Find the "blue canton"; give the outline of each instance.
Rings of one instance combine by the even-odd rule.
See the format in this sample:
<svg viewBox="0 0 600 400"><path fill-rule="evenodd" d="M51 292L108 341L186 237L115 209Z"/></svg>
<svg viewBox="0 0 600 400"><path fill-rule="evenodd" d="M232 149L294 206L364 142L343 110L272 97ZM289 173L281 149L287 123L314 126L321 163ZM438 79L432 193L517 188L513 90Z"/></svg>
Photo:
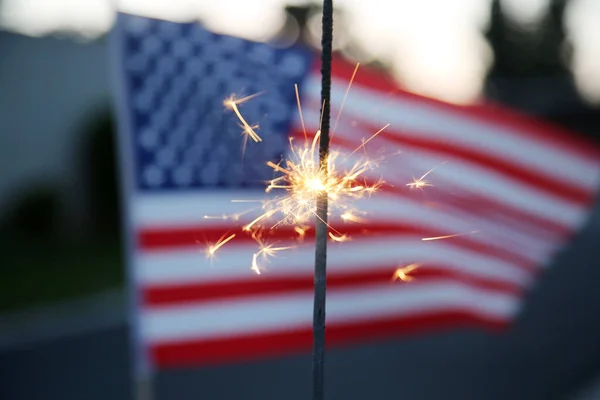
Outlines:
<svg viewBox="0 0 600 400"><path fill-rule="evenodd" d="M233 37L213 34L196 23L176 23L129 15L120 14L117 27L121 44L121 67L124 80L134 155L134 172L137 189L144 191L184 190L204 188L221 188L264 187L264 182L272 178L274 172L264 164L269 160L279 160L285 152L292 121L297 113L294 83L301 84L309 71L313 54L306 49L298 47L282 49ZM245 153L242 158L243 135L235 114L224 107L223 100L234 93L240 97L264 91L265 93L239 106L248 123L260 125L258 133L264 140L259 144L248 140Z"/></svg>

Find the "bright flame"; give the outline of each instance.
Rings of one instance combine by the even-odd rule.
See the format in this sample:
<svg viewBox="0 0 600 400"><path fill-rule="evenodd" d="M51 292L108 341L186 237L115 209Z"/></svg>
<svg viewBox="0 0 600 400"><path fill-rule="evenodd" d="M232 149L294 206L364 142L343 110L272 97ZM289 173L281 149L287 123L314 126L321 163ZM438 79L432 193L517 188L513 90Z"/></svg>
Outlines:
<svg viewBox="0 0 600 400"><path fill-rule="evenodd" d="M280 189L284 191L282 196L270 201L266 201L263 207L266 211L259 219L265 218L269 214L278 213L283 216L278 223L303 224L317 214L317 207L315 200L320 193L327 193L331 213L345 214L352 201L369 195L376 191L382 184L381 180L370 184L363 175L375 167L375 163L367 159L355 162L351 167L344 169L337 163L339 152L331 151L325 165L319 163L317 144L321 133L317 131L311 145L297 146L290 139L290 157L284 163L276 164L272 162L266 163L275 171L281 173L279 177L272 179L267 186L266 193L270 192L275 189Z"/></svg>

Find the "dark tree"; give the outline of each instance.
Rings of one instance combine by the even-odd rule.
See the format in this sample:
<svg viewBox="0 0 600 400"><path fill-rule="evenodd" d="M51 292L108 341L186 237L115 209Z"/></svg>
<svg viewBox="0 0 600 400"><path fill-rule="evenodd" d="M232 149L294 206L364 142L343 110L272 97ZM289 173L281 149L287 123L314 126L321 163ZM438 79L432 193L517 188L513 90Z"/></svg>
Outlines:
<svg viewBox="0 0 600 400"><path fill-rule="evenodd" d="M523 27L511 21L503 12L500 0L494 0L492 6L491 24L486 36L493 50L495 60L490 76L494 77L511 78L550 76L568 74L564 56L565 38L563 15L567 1L552 1L548 12L538 26Z"/></svg>
<svg viewBox="0 0 600 400"><path fill-rule="evenodd" d="M119 235L119 223L120 217L118 180L114 120L112 113L108 108L96 113L84 129L84 145L81 153L88 201L90 214L90 231L96 235L105 236Z"/></svg>

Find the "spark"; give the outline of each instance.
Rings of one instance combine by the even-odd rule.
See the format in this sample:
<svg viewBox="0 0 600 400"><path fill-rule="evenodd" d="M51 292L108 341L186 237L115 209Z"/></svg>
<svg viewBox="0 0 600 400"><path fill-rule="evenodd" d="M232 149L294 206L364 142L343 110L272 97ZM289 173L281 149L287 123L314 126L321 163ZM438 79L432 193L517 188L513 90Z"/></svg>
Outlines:
<svg viewBox="0 0 600 400"><path fill-rule="evenodd" d="M357 63L351 77L347 88L339 109L337 117L332 130L331 131L332 138L336 131L337 126L340 118L346 101L350 90L354 80L356 74L361 63Z"/></svg>
<svg viewBox="0 0 600 400"><path fill-rule="evenodd" d="M406 282L414 280L414 277L408 275L409 273L418 268L422 265L421 264L415 263L406 266L397 268L393 275L392 280L392 281L401 280Z"/></svg>
<svg viewBox="0 0 600 400"><path fill-rule="evenodd" d="M255 273L259 275L261 274L260 269L257 262L258 254L259 253L255 253L254 252L251 266L251 270L255 272Z"/></svg>
<svg viewBox="0 0 600 400"><path fill-rule="evenodd" d="M259 129L259 125L257 124L250 126L246 126L242 124L238 124L242 129L243 142L242 143L242 158L244 157L246 148L247 146L247 141L249 137L254 139L253 135L256 135L255 130Z"/></svg>
<svg viewBox="0 0 600 400"><path fill-rule="evenodd" d="M267 218L275 214L276 210L270 210L267 212L262 214L258 217L245 226L243 228L244 231L250 232L252 227L260 221L265 218Z"/></svg>
<svg viewBox="0 0 600 400"><path fill-rule="evenodd" d="M365 223L367 222L367 220L358 216L353 213L353 211L347 211L343 213L340 216L344 222Z"/></svg>
<svg viewBox="0 0 600 400"><path fill-rule="evenodd" d="M307 133L303 117L299 92L298 85L296 84L293 86L295 87L295 91L297 103L298 110L300 119L305 141L307 141Z"/></svg>
<svg viewBox="0 0 600 400"><path fill-rule="evenodd" d="M233 94L229 97L225 99L223 103L226 108L233 110L236 115L240 121L242 129L247 141L248 136L249 137L256 142L262 142L262 138L258 135L254 129L259 127L256 125L250 125L244 118L238 108L238 104L241 104L258 96L265 92L261 92L241 98L236 98L235 94Z"/></svg>
<svg viewBox="0 0 600 400"><path fill-rule="evenodd" d="M230 217L232 216L223 214L220 216L216 216L204 215L203 219L218 219L227 220L232 218Z"/></svg>
<svg viewBox="0 0 600 400"><path fill-rule="evenodd" d="M264 256L263 257L263 259L267 259L269 257L275 257L277 252L278 252L295 248L297 246L287 246L275 247L275 243L271 244L262 244L258 253L256 254Z"/></svg>
<svg viewBox="0 0 600 400"><path fill-rule="evenodd" d="M310 227L302 226L296 226L295 228L294 226L294 230L299 236L299 240L303 240L306 234L306 232L309 228Z"/></svg>
<svg viewBox="0 0 600 400"><path fill-rule="evenodd" d="M212 245L208 245L206 250L206 254L208 258L212 258L216 252L217 250L236 237L236 234L231 234L231 235L225 238L225 235L220 238L216 243Z"/></svg>
<svg viewBox="0 0 600 400"><path fill-rule="evenodd" d="M407 184L405 185L411 187L411 189L422 189L427 186L433 186L426 180L413 178L413 182Z"/></svg>
<svg viewBox="0 0 600 400"><path fill-rule="evenodd" d="M351 240L346 234L338 235L337 236L331 232L328 233L328 234L330 238L334 241L339 242L345 242Z"/></svg>
<svg viewBox="0 0 600 400"><path fill-rule="evenodd" d="M414 178L412 182L405 185L408 186L412 189L423 189L423 187L430 186L434 186L428 182L430 181L425 180L426 177L437 168L442 165L446 163L448 161L444 161L439 165L434 167L429 170L419 178L418 179Z"/></svg>
<svg viewBox="0 0 600 400"><path fill-rule="evenodd" d="M267 262L270 257L275 257L278 252L295 248L297 246L285 246L275 247L276 243L272 243L268 244L263 241L259 230L252 233L252 238L258 243L259 251L253 254L253 257L251 265L251 269L258 274L261 274L261 269L258 263L258 258L262 257L263 261Z"/></svg>
<svg viewBox="0 0 600 400"><path fill-rule="evenodd" d="M423 238L420 240L425 241L429 241L445 239L461 236L478 233L480 231L476 230L474 231L473 231L462 233L453 234L440 236L434 237L429 237Z"/></svg>
<svg viewBox="0 0 600 400"><path fill-rule="evenodd" d="M359 146L351 153L349 154L351 155L353 154L361 148L364 148L365 145L374 138L382 132L388 127L391 125L389 123L383 127L378 131L370 137Z"/></svg>
<svg viewBox="0 0 600 400"><path fill-rule="evenodd" d="M203 218L205 219L209 219L230 220L237 221L243 216L251 212L256 211L257 207L250 209L242 212L230 214L212 215L204 215ZM237 202L233 200L232 200L232 202Z"/></svg>

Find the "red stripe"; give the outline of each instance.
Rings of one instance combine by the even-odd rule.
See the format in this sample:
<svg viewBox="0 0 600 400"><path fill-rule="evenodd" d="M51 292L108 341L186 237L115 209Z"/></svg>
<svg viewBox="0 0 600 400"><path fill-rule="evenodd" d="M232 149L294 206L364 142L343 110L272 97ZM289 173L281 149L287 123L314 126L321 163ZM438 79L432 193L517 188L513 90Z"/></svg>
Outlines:
<svg viewBox="0 0 600 400"><path fill-rule="evenodd" d="M521 232L529 235L538 234L548 240L553 238L560 237L564 239L573 233L573 228L543 217L537 216L497 200L495 198L482 196L476 193L464 190L459 193L454 193L450 194L433 187L427 190L432 193L438 192L437 199L444 199L441 203L447 206L452 206L458 209L478 215L491 221L494 215L501 217L504 223L499 226L512 222L513 228L519 228ZM385 185L379 190L403 196L407 196L405 187L396 187Z"/></svg>
<svg viewBox="0 0 600 400"><path fill-rule="evenodd" d="M600 146L577 133L566 130L532 117L523 115L515 111L490 102L476 105L461 106L448 103L404 91L385 73L366 67L361 67L355 77L354 83L382 92L382 101L387 97L393 97L406 100L444 112L448 112L467 119L477 120L508 128L516 131L520 134L542 142L551 143L560 148L596 162L600 157ZM333 61L333 75L349 83L355 66L338 57Z"/></svg>
<svg viewBox="0 0 600 400"><path fill-rule="evenodd" d="M436 140L418 138L418 134L414 136L405 135L405 131L390 128L378 135L377 140L393 144L394 148L402 148L403 144L417 149L442 156L450 156L465 160L481 166L493 169L497 173L511 178L528 186L533 187L557 197L582 205L590 205L594 199L594 192L577 186L563 180L559 180L524 167L520 167L511 162L489 153L485 153L471 148L466 148L448 141L443 142ZM360 143L335 136L333 141L347 150L353 151ZM356 121L357 125L361 125L365 132L375 132L380 128L376 129L372 126ZM292 134L299 139L304 137L302 131L296 131Z"/></svg>
<svg viewBox="0 0 600 400"><path fill-rule="evenodd" d="M463 190L460 192L451 194L445 191L433 187L429 188L429 192L437 193L437 199L445 198L442 204L453 206L477 215L489 217L496 215L501 215L505 221L513 220L522 230L531 229L533 234L541 230L547 232L546 237L566 236L572 233L573 228L560 222L532 214L519 208L507 204L497 200L493 197L484 196L474 192ZM405 195L406 191L406 187L393 187L385 184L380 190L400 195Z"/></svg>
<svg viewBox="0 0 600 400"><path fill-rule="evenodd" d="M517 223L520 228L530 229L537 226L536 234L540 234L539 230L550 232L563 236L572 233L572 228L552 220L534 215L515 207L502 202L493 197L483 195L476 192L461 189L461 193L454 193L444 196L438 196L438 200L447 205L451 205L483 215L497 214L502 215L505 220L509 219ZM560 197L565 197L559 194L561 189L559 184L550 180L544 181L553 187L545 186L543 178L539 178L540 184L529 181L535 179L534 175L526 171L523 176L511 175L512 178L519 180L528 185L537 187ZM570 187L566 183L565 188L566 197L571 200L577 198L578 203L583 203L587 206L591 205L595 194ZM403 185L399 187L393 187L385 184L381 189L406 197L411 192ZM354 149L357 144L347 140L337 138L336 142L341 146L347 149ZM434 187L426 189L429 193L442 192ZM521 171L515 167L514 172ZM506 174L507 171L498 171ZM494 168L493 164L487 165ZM481 161L485 160L482 155Z"/></svg>
<svg viewBox="0 0 600 400"><path fill-rule="evenodd" d="M138 241L140 248L146 251L158 251L168 249L195 247L204 242L214 243L224 236L225 232L222 226L200 226L176 227L144 228L139 232ZM377 222L366 225L352 224L334 228L355 239L376 236L402 236L415 237L415 241L425 237L437 237L452 234L457 232L445 232L402 223L383 223ZM448 239L452 245L486 255L492 255L496 258L509 262L526 269L531 270L536 267L529 260L504 248L474 241L466 234ZM294 240L299 237L290 225L281 227L265 232L265 240L275 241ZM248 234L241 234L234 239L235 243L251 243L255 240ZM305 235L305 239L313 239L315 234L314 229L309 229ZM240 226L237 230L242 233Z"/></svg>
<svg viewBox="0 0 600 400"><path fill-rule="evenodd" d="M308 327L300 329L216 339L189 341L154 345L149 348L149 354L153 364L161 368L209 365L249 361L264 358L288 356L294 354L308 353L312 345L312 329ZM400 335L412 335L430 331L439 331L445 329L463 327L484 327L496 332L508 327L508 321L497 317L476 315L463 310L448 310L442 312L423 314L407 317L388 317L390 318L339 324L328 324L326 328L327 348L348 344L396 337Z"/></svg>
<svg viewBox="0 0 600 400"><path fill-rule="evenodd" d="M251 275L247 278L208 283L188 283L173 285L165 285L147 286L142 289L142 302L149 307L232 299L269 295L287 294L301 292L309 292L313 290L313 275L305 273L300 273L292 276ZM522 287L514 283L502 282L494 279L471 276L469 274L446 269L441 266L429 265L424 265L409 273L416 280L410 284L415 284L450 281L458 281L483 290L501 292L517 295L521 293ZM402 284L402 281L393 281L392 277L398 265L384 265L382 266L371 266L363 271L357 272L337 272L328 274L327 280L328 290L359 288L366 285L385 284ZM297 270L303 270L298 266Z"/></svg>

